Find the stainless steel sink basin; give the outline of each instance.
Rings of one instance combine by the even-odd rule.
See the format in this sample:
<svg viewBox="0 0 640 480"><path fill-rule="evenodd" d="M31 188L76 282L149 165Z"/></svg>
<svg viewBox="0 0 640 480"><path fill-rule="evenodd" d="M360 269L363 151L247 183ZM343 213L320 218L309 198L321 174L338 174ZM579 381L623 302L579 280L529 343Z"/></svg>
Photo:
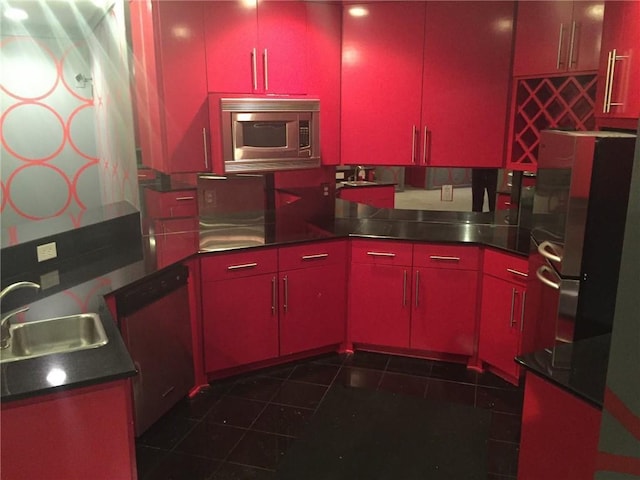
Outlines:
<svg viewBox="0 0 640 480"><path fill-rule="evenodd" d="M93 312L62 317L58 317L11 325L10 330L11 337L9 346L5 349L0 350L0 361L4 362L27 359L57 353L63 353L99 347L108 343L108 339L99 316Z"/></svg>
<svg viewBox="0 0 640 480"><path fill-rule="evenodd" d="M357 181L347 181L343 182L342 181L343 185L350 186L366 186L377 185L377 182L367 181L363 180L359 180Z"/></svg>

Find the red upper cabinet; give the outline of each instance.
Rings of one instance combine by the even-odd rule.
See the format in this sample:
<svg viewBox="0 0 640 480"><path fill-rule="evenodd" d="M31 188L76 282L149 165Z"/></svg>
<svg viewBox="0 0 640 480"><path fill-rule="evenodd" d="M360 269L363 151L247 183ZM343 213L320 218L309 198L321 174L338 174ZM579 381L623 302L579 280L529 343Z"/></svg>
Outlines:
<svg viewBox="0 0 640 480"><path fill-rule="evenodd" d="M424 50L424 68L422 92L422 118L417 163L423 165L449 167L501 167L503 163L509 87L511 79L511 57L514 2L499 2L477 1L473 2L427 2Z"/></svg>
<svg viewBox="0 0 640 480"><path fill-rule="evenodd" d="M602 26L603 1L535 1L530 2L519 2L516 29L516 38L513 76L526 76L549 75L595 71L598 67Z"/></svg>
<svg viewBox="0 0 640 480"><path fill-rule="evenodd" d="M343 15L343 69L342 164L421 165L452 167L498 167L502 165L507 110L514 6L513 2L386 2L346 6Z"/></svg>
<svg viewBox="0 0 640 480"><path fill-rule="evenodd" d="M136 93L136 110L143 164L167 174L208 171L209 123L207 98L206 65L204 42L203 2L193 1L164 1L130 2Z"/></svg>
<svg viewBox="0 0 640 480"><path fill-rule="evenodd" d="M342 163L353 164L412 165L416 160L417 130L420 125L420 100L422 85L422 75L425 2L382 2L376 3L345 5L343 13L342 92Z"/></svg>
<svg viewBox="0 0 640 480"><path fill-rule="evenodd" d="M596 116L600 125L607 125L618 126L611 123L612 119L624 119L628 123L619 125L635 129L640 113L640 1L607 1L605 5L602 45L596 101Z"/></svg>
<svg viewBox="0 0 640 480"><path fill-rule="evenodd" d="M251 2L250 1L205 2L207 83L210 92L239 93L306 94L307 54L307 9L304 2L272 1L261 1Z"/></svg>

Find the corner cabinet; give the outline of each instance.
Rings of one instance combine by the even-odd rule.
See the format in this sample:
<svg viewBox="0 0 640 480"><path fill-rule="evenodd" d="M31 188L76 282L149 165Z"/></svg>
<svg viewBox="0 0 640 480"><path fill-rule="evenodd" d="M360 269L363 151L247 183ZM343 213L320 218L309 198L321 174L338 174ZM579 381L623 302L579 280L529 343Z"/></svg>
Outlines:
<svg viewBox="0 0 640 480"><path fill-rule="evenodd" d="M131 28L133 52L136 114L143 165L167 174L209 171L210 143L204 28L204 2L194 1L155 1L130 1Z"/></svg>
<svg viewBox="0 0 640 480"><path fill-rule="evenodd" d="M602 13L604 9L604 1L561 1L550 1L518 2L518 7L513 75L519 77L583 73L597 71L600 55L600 46L602 27Z"/></svg>
<svg viewBox="0 0 640 480"><path fill-rule="evenodd" d="M255 2L237 1L217 1L203 2L206 27L206 76L209 92L230 93L306 94L307 56L307 9L303 1L272 1L256 0Z"/></svg>
<svg viewBox="0 0 640 480"><path fill-rule="evenodd" d="M492 250L487 248L484 253L482 287L481 310L478 356L480 360L495 369L497 373L514 383L518 383L520 370L514 359L521 351L521 345L524 329L524 313L526 301L526 283L528 275L528 263L527 259Z"/></svg>
<svg viewBox="0 0 640 480"><path fill-rule="evenodd" d="M507 110L514 2L380 2L345 6L343 14L342 119L342 164L360 164L365 157L367 164L417 166L422 165L460 167L500 167L503 162L503 148ZM466 140L460 141L462 131Z"/></svg>
<svg viewBox="0 0 640 480"><path fill-rule="evenodd" d="M637 120L640 116L640 27L640 2L634 1L606 1L605 6L602 39L602 51L599 68L595 109L595 113L598 125L633 129L637 129Z"/></svg>

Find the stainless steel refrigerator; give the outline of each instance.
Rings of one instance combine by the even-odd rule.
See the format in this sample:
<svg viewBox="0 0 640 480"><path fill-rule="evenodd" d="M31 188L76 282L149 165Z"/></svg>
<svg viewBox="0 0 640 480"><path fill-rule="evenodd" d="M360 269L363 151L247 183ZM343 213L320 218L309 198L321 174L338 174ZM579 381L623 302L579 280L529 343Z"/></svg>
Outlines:
<svg viewBox="0 0 640 480"><path fill-rule="evenodd" d="M622 132L573 132L548 130L541 133L536 186L533 202L532 223L532 241L527 292L526 321L534 321L537 329L537 343L546 347L608 333L612 328L623 239L636 135Z"/></svg>

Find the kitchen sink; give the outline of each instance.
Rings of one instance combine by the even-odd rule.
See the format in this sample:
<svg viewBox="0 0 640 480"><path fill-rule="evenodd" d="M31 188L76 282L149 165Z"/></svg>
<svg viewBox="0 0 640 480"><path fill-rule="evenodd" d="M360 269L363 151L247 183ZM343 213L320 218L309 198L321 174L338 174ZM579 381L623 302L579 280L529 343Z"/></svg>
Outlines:
<svg viewBox="0 0 640 480"><path fill-rule="evenodd" d="M11 325L10 330L11 336L9 346L5 349L0 350L0 362L4 362L28 359L56 353L63 353L101 347L108 343L108 339L99 316L93 312L62 317L58 317Z"/></svg>
<svg viewBox="0 0 640 480"><path fill-rule="evenodd" d="M343 185L348 186L366 186L377 185L377 182L361 180L356 180L358 181L346 181L342 182Z"/></svg>

